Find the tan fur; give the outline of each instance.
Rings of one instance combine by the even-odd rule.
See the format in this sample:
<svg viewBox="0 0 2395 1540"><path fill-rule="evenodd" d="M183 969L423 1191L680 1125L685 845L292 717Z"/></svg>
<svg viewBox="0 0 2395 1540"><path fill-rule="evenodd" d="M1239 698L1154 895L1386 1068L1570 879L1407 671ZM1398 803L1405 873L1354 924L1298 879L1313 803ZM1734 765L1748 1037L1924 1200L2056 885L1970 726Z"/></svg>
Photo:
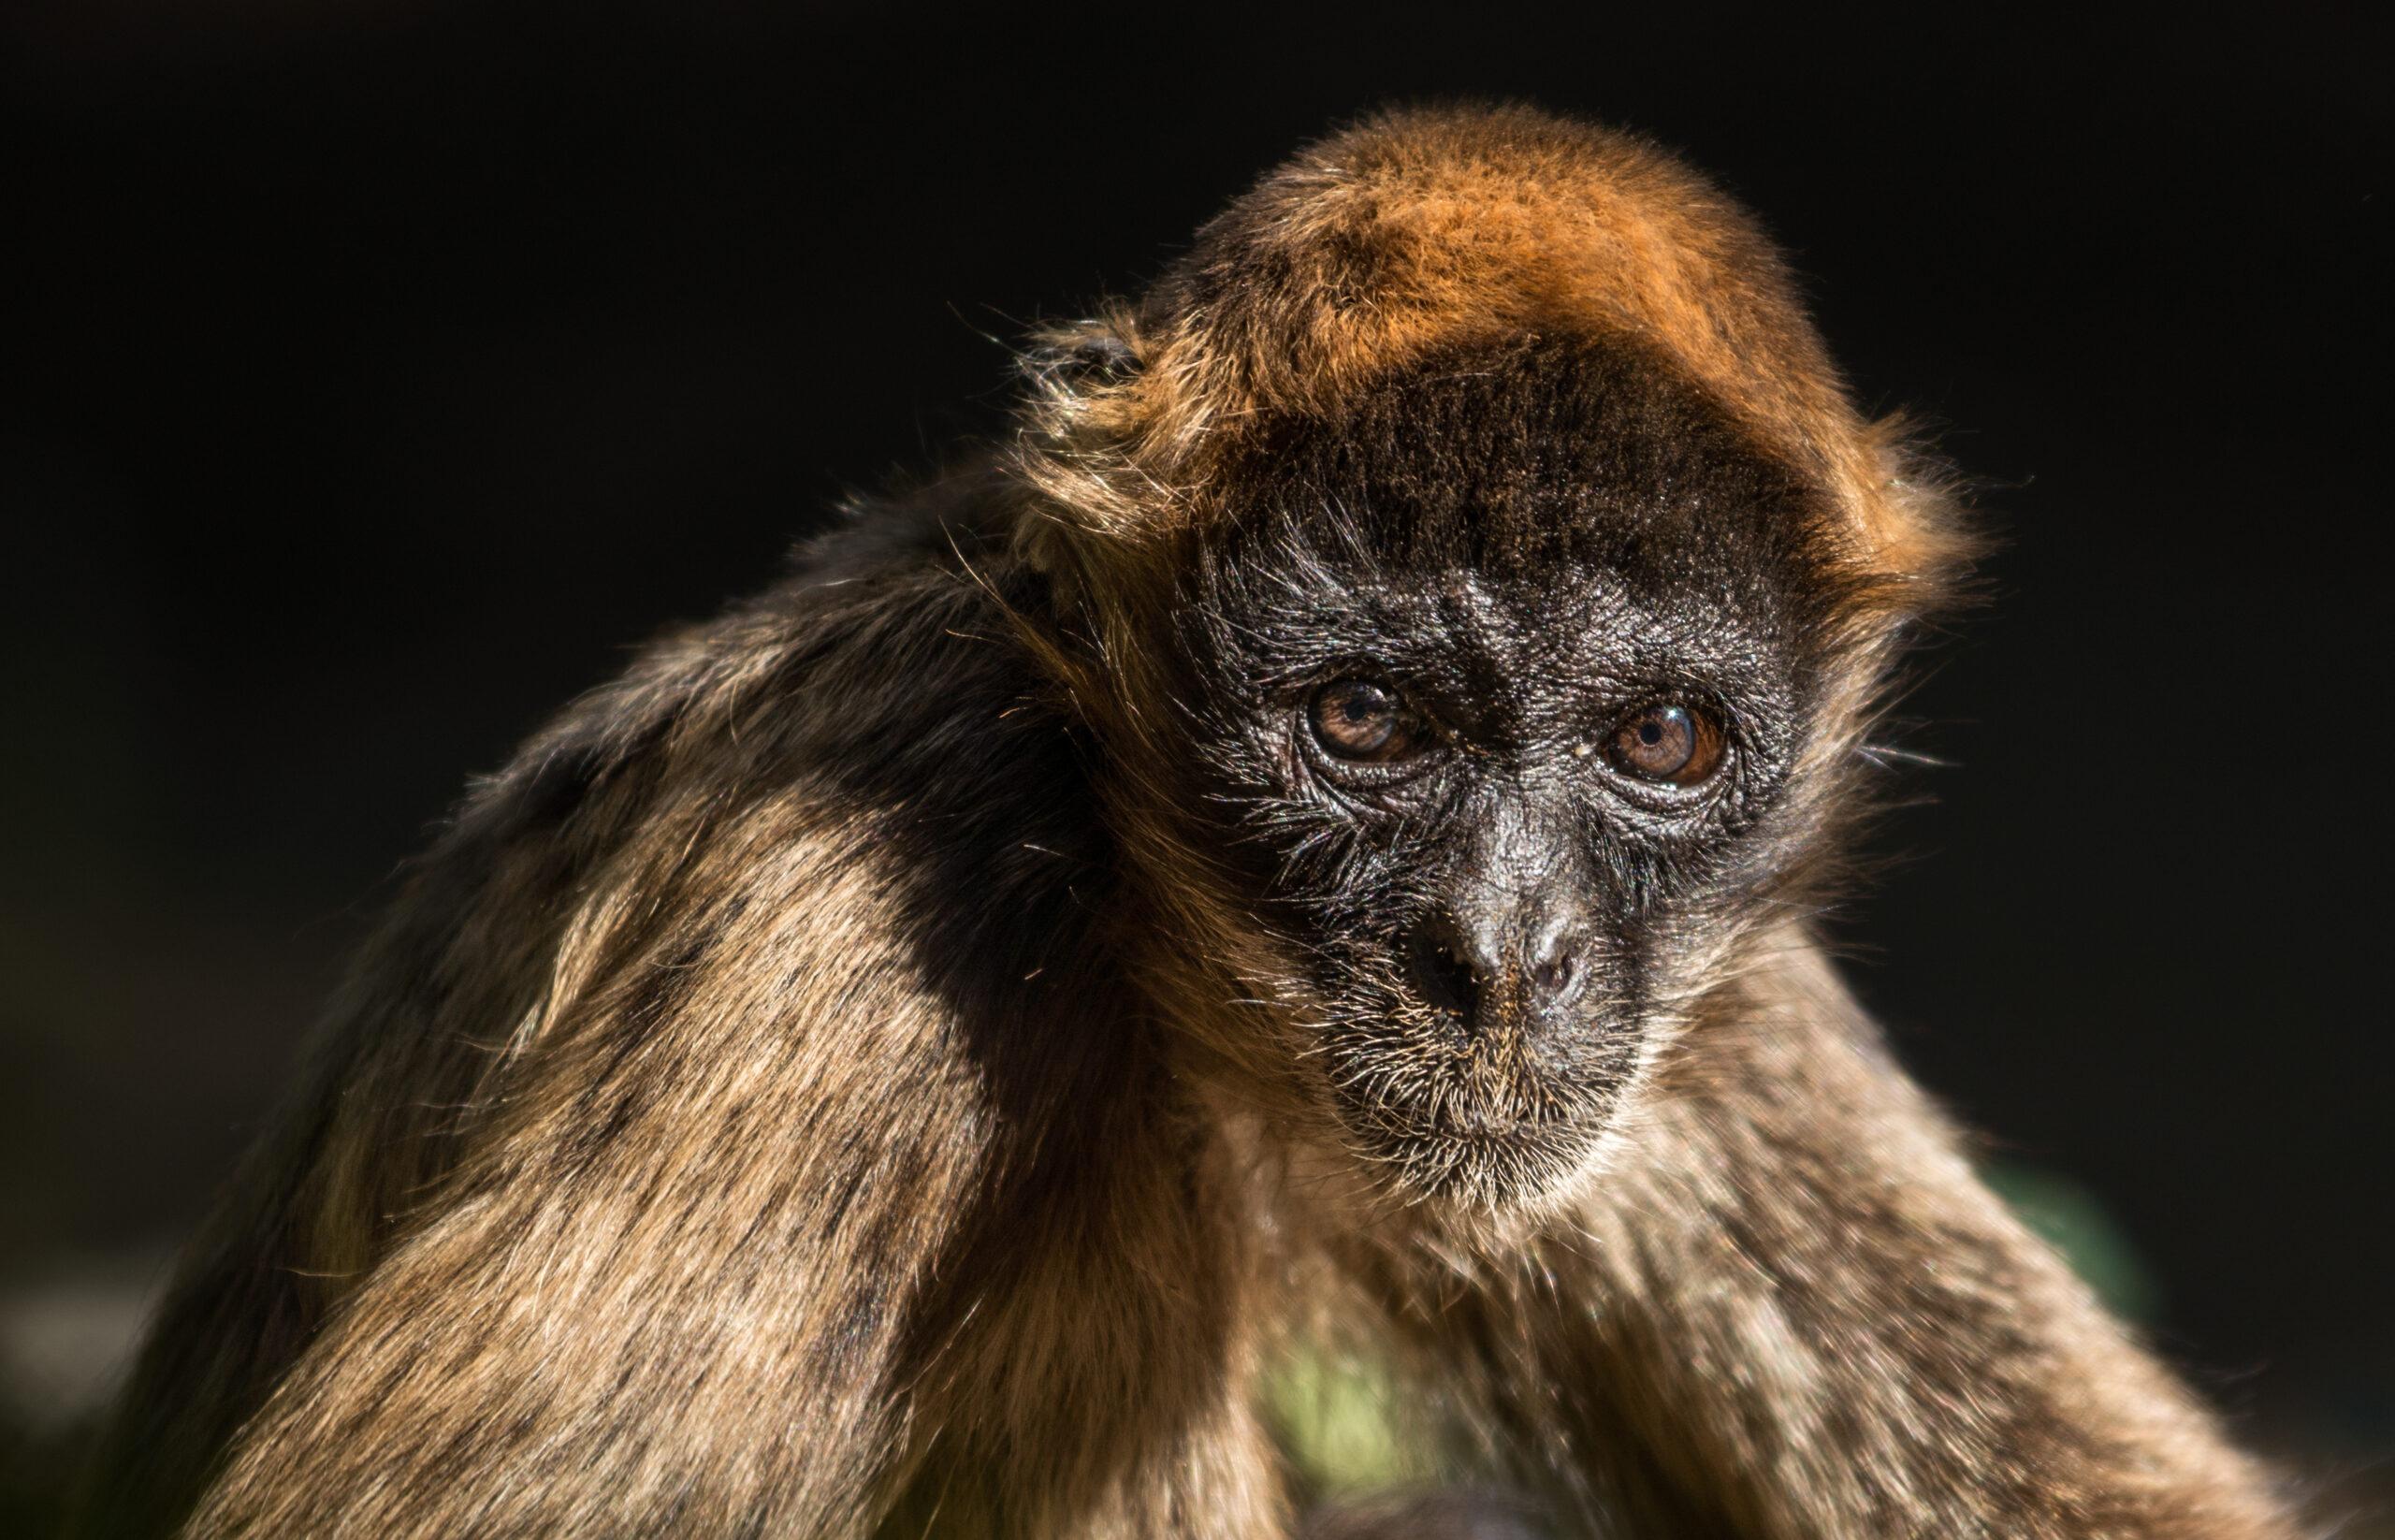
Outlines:
<svg viewBox="0 0 2395 1540"><path fill-rule="evenodd" d="M1002 468L930 488L813 547L788 584L709 627L659 644L623 681L576 705L460 812L351 975L284 1116L188 1259L101 1459L83 1533L194 1535L1256 1536L1292 1533L1297 1498L1256 1405L1258 1368L1299 1322L1327 1322L1379 1340L1492 1480L1534 1496L1547 1533L2252 1540L2293 1533L2253 1467L1973 1178L1944 1122L1891 1063L1793 913L1856 802L1851 766L1907 624L1943 592L1968 544L1896 428L1856 416L1767 242L1720 194L1646 144L1517 108L1380 118L1311 149L1233 206L1141 305L1041 340L1019 443ZM1547 334L1625 349L1690 385L1828 510L1804 535L1840 598L1828 670L1785 804L1793 864L1772 903L1722 925L1662 1005L1631 1092L1572 1179L1502 1205L1428 1199L1356 1155L1309 1045L1317 1001L1243 896L1218 812L1188 793L1173 607L1193 561L1242 518L1281 434L1456 344ZM1318 1533L1439 1533L1523 1520L1520 1501L1457 1495L1326 1518Z"/></svg>

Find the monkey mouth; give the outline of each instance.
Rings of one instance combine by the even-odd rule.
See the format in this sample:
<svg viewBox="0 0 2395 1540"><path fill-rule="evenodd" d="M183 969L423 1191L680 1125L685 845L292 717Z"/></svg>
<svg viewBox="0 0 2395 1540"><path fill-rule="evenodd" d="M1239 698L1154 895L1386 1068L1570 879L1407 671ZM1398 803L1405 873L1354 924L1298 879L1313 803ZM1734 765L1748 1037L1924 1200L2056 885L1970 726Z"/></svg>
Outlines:
<svg viewBox="0 0 2395 1540"><path fill-rule="evenodd" d="M1492 1209L1517 1204L1561 1186L1582 1169L1601 1132L1603 1119L1545 1119L1490 1114L1444 1119L1434 1126L1417 1126L1401 1133L1385 1128L1366 1145L1372 1166L1397 1188L1421 1198L1455 1201L1467 1208Z"/></svg>
<svg viewBox="0 0 2395 1540"><path fill-rule="evenodd" d="M1335 1111L1353 1146L1370 1168L1401 1188L1422 1197L1458 1199L1472 1206L1500 1205L1551 1188L1579 1170L1607 1124L1619 1093L1622 1075L1564 1076L1519 1063L1501 1064L1442 1056L1396 1075L1378 1063L1334 1080Z"/></svg>
<svg viewBox="0 0 2395 1540"><path fill-rule="evenodd" d="M1469 1207L1502 1206L1552 1189L1579 1172L1609 1121L1638 1059L1644 1023L1618 1002L1584 1001L1569 1012L1526 1013L1473 991L1473 977L1452 956L1410 937L1395 953L1403 981L1382 979L1373 1002L1333 1014L1323 1043L1334 1113L1359 1158L1393 1186L1417 1197L1459 1200Z"/></svg>

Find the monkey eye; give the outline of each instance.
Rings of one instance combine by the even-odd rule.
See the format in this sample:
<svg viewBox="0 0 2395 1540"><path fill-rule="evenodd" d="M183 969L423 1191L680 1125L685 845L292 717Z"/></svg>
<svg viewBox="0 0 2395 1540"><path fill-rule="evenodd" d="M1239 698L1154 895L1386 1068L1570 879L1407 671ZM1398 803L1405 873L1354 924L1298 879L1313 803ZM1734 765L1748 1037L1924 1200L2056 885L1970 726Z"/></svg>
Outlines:
<svg viewBox="0 0 2395 1540"><path fill-rule="evenodd" d="M1609 748L1609 758L1616 767L1641 779L1686 787L1701 782L1717 769L1722 758L1723 736L1712 718L1676 703L1658 703L1630 716L1616 728Z"/></svg>
<svg viewBox="0 0 2395 1540"><path fill-rule="evenodd" d="M1367 679L1344 678L1325 685L1315 690L1307 705L1307 719L1315 740L1326 752L1342 761L1386 763L1410 758L1427 747L1431 736L1428 723L1391 689Z"/></svg>

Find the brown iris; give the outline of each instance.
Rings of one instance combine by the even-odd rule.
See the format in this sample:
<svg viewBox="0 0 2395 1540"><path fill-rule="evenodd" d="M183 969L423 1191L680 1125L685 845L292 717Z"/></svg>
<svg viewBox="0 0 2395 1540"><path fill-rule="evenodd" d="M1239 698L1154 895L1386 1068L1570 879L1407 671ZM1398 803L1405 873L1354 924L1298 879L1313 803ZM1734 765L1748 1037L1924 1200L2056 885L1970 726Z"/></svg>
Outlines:
<svg viewBox="0 0 2395 1540"><path fill-rule="evenodd" d="M1677 704L1664 703L1649 706L1624 720L1614 732L1609 756L1618 767L1643 779L1682 786L1693 785L1712 774L1721 757L1721 735L1710 719Z"/></svg>
<svg viewBox="0 0 2395 1540"><path fill-rule="evenodd" d="M1384 763L1406 758L1419 750L1427 735L1425 725L1395 691L1374 681L1347 678L1318 688L1308 704L1308 719L1314 737L1325 751L1342 760Z"/></svg>

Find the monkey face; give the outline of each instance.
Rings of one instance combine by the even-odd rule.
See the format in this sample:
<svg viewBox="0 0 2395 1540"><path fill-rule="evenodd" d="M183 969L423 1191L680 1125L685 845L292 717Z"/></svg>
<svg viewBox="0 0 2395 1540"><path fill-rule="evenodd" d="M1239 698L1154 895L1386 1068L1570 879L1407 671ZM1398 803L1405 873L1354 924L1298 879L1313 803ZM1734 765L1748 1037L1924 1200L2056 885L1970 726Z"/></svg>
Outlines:
<svg viewBox="0 0 2395 1540"><path fill-rule="evenodd" d="M1206 710L1193 727L1223 831L1287 971L1258 983L1299 1004L1321 1094L1358 1155L1407 1189L1493 1204L1557 1186L1585 1167L1608 1119L1728 946L1770 912L1806 844L1796 777L1829 665L1818 502L1796 477L1753 449L1691 389L1632 354L1520 339L1466 358L1448 358L1363 395L1344 416L1275 444L1238 531L1205 553L1181 610Z"/></svg>

